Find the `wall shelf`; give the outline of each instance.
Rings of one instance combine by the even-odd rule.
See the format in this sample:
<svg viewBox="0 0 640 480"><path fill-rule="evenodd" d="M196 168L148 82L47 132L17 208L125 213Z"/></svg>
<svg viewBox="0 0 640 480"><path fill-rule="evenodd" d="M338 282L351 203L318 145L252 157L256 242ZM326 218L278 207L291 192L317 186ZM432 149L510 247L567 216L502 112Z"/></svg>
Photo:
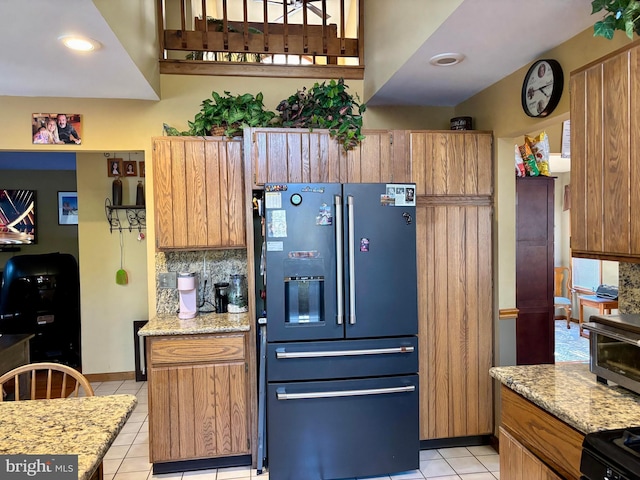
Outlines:
<svg viewBox="0 0 640 480"><path fill-rule="evenodd" d="M107 220L110 226L111 234L114 230L121 231L124 229L130 232L134 230L141 232L146 229L146 210L144 205L123 205L115 206L111 204L111 201L108 197L105 201L105 212Z"/></svg>

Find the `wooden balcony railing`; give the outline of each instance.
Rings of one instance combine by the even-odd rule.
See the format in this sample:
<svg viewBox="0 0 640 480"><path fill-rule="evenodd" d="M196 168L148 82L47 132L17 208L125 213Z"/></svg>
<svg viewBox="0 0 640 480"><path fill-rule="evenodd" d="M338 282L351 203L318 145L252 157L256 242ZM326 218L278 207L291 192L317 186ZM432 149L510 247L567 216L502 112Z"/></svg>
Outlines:
<svg viewBox="0 0 640 480"><path fill-rule="evenodd" d="M157 0L160 38L160 72L178 74L229 75L291 77L311 77L363 79L362 20L364 0L218 0L214 2L203 0Z"/></svg>

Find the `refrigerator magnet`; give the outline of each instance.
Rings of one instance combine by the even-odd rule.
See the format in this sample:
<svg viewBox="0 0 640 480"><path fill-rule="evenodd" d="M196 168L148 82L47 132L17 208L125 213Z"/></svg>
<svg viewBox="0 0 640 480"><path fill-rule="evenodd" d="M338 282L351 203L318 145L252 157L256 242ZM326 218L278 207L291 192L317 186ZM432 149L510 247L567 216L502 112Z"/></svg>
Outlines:
<svg viewBox="0 0 640 480"><path fill-rule="evenodd" d="M361 238L360 243L360 251L363 252L369 252L369 239L365 238Z"/></svg>
<svg viewBox="0 0 640 480"><path fill-rule="evenodd" d="M287 237L287 229L286 210L274 210L267 212L267 236L271 238L278 238Z"/></svg>
<svg viewBox="0 0 640 480"><path fill-rule="evenodd" d="M316 217L316 225L323 226L332 226L332 215L331 206L324 203L320 206L318 214Z"/></svg>

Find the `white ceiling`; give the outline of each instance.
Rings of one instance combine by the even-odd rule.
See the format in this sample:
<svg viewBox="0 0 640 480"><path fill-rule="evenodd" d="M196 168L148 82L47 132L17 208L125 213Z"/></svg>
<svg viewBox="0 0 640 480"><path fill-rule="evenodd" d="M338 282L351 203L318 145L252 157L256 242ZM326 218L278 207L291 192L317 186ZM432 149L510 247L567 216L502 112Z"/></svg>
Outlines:
<svg viewBox="0 0 640 480"><path fill-rule="evenodd" d="M453 106L531 62L543 53L589 27L596 19L590 15L591 8L588 0L465 0L460 6L367 103L371 105L398 105ZM0 0L0 40L5 47L0 52L0 95L26 96L139 99L158 100L157 95L141 73L91 0ZM67 33L81 33L100 41L105 47L91 55L78 55L64 48L56 38ZM445 52L461 52L467 57L461 64L451 67L433 67L427 62L431 56ZM428 2L424 2L426 16ZM403 2L395 0L399 7Z"/></svg>
<svg viewBox="0 0 640 480"><path fill-rule="evenodd" d="M0 96L74 97L79 98L108 98L158 100L158 96L139 70L91 0L0 0L0 43L4 46L0 51ZM99 41L104 47L91 54L73 52L62 45L58 37L69 34L81 34Z"/></svg>

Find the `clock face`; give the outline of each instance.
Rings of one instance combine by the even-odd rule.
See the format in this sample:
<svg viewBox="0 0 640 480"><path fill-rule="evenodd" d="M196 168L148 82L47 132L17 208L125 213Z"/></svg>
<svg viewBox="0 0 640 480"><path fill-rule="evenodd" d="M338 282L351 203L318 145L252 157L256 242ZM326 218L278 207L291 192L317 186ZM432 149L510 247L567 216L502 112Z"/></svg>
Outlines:
<svg viewBox="0 0 640 480"><path fill-rule="evenodd" d="M544 117L551 113L555 108L559 102L563 86L563 77L562 70L558 62L554 60L541 60L536 62L531 66L524 79L522 90L522 106L526 114L532 117Z"/></svg>

